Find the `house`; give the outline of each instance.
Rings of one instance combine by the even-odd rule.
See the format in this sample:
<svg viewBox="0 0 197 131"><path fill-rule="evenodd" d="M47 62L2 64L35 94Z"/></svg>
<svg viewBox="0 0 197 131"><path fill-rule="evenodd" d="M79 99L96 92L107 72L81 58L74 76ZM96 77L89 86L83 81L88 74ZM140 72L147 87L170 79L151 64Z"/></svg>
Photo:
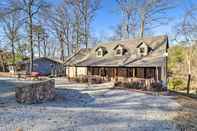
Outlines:
<svg viewBox="0 0 197 131"><path fill-rule="evenodd" d="M126 80L131 81L135 79L139 79L152 81L161 82L164 87L166 87L167 79L167 54L169 45L168 44L168 36L154 36L156 37L151 37L132 39L122 40L118 41L114 41L107 43L98 45L94 48L90 49L81 49L68 59L65 63L67 69L66 73L68 77L77 77L81 75L94 75L103 77L113 81L121 81Z"/></svg>
<svg viewBox="0 0 197 131"><path fill-rule="evenodd" d="M33 72L39 72L40 75L45 76L52 75L57 76L61 76L65 75L64 67L63 62L55 60L45 57L39 57L41 58L37 58L33 60ZM30 60L24 60L26 61L22 61L17 63L17 67L19 67L19 69L17 70L24 71L27 73L29 72L30 62Z"/></svg>

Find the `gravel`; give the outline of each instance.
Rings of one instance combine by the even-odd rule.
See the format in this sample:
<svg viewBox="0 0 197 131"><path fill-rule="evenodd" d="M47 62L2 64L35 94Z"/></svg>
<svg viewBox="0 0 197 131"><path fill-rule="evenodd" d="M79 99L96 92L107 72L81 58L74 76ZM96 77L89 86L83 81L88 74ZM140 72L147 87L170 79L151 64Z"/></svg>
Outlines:
<svg viewBox="0 0 197 131"><path fill-rule="evenodd" d="M25 131L178 131L177 125L173 122L173 118L177 116L177 110L180 105L174 101L172 96L154 96L148 95L141 93L133 92L126 90L114 89L110 89L111 84L105 84L97 86L94 85L92 86L84 84L57 84L57 95L54 101L43 103L42 104L26 105L19 104L15 102L14 91L14 84L13 80L0 79L0 131L14 131L18 128L22 129Z"/></svg>

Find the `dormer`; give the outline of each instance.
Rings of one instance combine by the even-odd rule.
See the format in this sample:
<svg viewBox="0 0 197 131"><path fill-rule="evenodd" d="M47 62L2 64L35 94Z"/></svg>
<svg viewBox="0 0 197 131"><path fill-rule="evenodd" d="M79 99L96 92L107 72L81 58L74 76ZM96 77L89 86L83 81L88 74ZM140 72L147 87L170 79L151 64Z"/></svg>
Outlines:
<svg viewBox="0 0 197 131"><path fill-rule="evenodd" d="M120 56L124 55L124 54L126 50L123 45L119 44L117 45L113 48L113 49L116 56Z"/></svg>
<svg viewBox="0 0 197 131"><path fill-rule="evenodd" d="M137 53L138 51L138 55L143 56L144 56L148 55L149 51L149 47L150 48L146 43L142 42L137 46L137 51L138 49Z"/></svg>
<svg viewBox="0 0 197 131"><path fill-rule="evenodd" d="M98 57L103 57L107 52L106 48L101 46L99 47L95 50L97 58Z"/></svg>

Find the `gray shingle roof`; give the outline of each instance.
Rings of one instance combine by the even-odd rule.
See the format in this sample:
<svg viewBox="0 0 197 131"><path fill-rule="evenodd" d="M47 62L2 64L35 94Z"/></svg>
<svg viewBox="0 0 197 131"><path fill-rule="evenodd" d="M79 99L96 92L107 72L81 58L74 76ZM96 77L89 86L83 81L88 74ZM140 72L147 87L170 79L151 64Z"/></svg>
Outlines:
<svg viewBox="0 0 197 131"><path fill-rule="evenodd" d="M83 49L74 55L71 59L66 62L66 65L71 65L71 63L77 66L122 66L129 67L136 66L140 67L147 66L160 66L164 63L164 59L163 55L168 47L168 40L167 36L158 36L154 37L148 37L141 39L142 38L135 39L131 39L116 41L98 45L94 48L90 49ZM147 56L142 57L137 54L137 49L138 45L142 43L142 42L149 46L152 50ZM126 53L124 55L120 56L115 55L115 53L114 48L118 45L122 45L126 49ZM104 48L108 51L107 52L103 57L98 57L96 54L96 50L100 47Z"/></svg>

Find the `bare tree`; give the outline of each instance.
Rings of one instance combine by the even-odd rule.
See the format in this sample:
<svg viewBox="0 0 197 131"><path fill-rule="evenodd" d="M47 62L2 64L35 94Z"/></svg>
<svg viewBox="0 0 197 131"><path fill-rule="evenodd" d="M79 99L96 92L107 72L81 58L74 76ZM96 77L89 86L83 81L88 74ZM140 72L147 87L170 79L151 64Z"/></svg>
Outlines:
<svg viewBox="0 0 197 131"><path fill-rule="evenodd" d="M118 33L120 34L121 32L122 36L122 37L126 38L135 37L137 32L137 11L135 5L136 5L136 1L126 0L117 0L118 5L120 10L121 10L121 13L123 17L122 19L123 19L122 21L116 30L116 34ZM123 32L126 32L126 35L124 35L125 33Z"/></svg>
<svg viewBox="0 0 197 131"><path fill-rule="evenodd" d="M67 54L69 57L70 53L70 40L71 24L70 13L68 12L68 8L67 4L63 2L61 5L57 6L52 12L53 13L49 14L50 16L50 22L51 28L53 31L60 44L60 59L63 60L65 59L65 45L67 49Z"/></svg>
<svg viewBox="0 0 197 131"><path fill-rule="evenodd" d="M167 23L169 19L168 15L166 15L168 10L173 8L176 2L177 1L165 0L117 0L118 5L123 15L123 22L126 27L127 37L131 34L129 33L133 33L134 36L136 36L136 33L139 32L139 36L144 38L144 34L145 30L159 26L162 24Z"/></svg>
<svg viewBox="0 0 197 131"><path fill-rule="evenodd" d="M38 53L39 59L41 56L41 42L44 38L43 39L44 34L44 30L42 26L43 25L34 25L33 28L33 33L35 33L36 40L37 42Z"/></svg>
<svg viewBox="0 0 197 131"><path fill-rule="evenodd" d="M14 13L7 15L5 16L7 17L3 17L2 20L4 27L3 25L4 32L9 41L10 46L11 44L12 56L12 65L15 65L15 45L17 41L18 41L20 36L19 35L19 30L22 24L22 22L17 18L20 18L20 14L18 12L14 12Z"/></svg>
<svg viewBox="0 0 197 131"><path fill-rule="evenodd" d="M191 8L186 10L184 15L183 18L182 22L178 24L177 34L176 37L178 37L186 47L187 49L187 55L186 53L187 63L188 77L187 84L187 94L189 95L190 90L190 86L192 74L192 62L194 50L197 44L196 38L197 36L197 26L196 22L197 18L197 7L191 7Z"/></svg>
<svg viewBox="0 0 197 131"><path fill-rule="evenodd" d="M171 0L141 0L137 2L137 10L139 15L140 21L140 37L144 37L145 28L152 27L150 28L157 27L159 25L167 23L169 19L167 16L168 16L166 12L167 11L170 9L172 9L174 4Z"/></svg>
<svg viewBox="0 0 197 131"><path fill-rule="evenodd" d="M99 9L100 5L100 0L65 0L66 3L72 5L74 9L75 21L76 32L77 42L77 48L81 47L80 46L80 42L82 38L83 42L82 43L86 46L84 47L88 48L88 43L90 36L90 25L92 21L96 14L96 11ZM80 37L82 36L83 38Z"/></svg>
<svg viewBox="0 0 197 131"><path fill-rule="evenodd" d="M20 11L22 14L24 21L27 25L28 29L27 28L28 33L28 37L30 45L30 74L33 70L33 64L34 52L33 35L33 27L35 20L35 19L38 14L43 8L47 8L48 6L48 4L43 0L16 0L18 1L13 0L9 0L7 3L8 8L8 12L7 10L6 14L10 14L17 11Z"/></svg>

